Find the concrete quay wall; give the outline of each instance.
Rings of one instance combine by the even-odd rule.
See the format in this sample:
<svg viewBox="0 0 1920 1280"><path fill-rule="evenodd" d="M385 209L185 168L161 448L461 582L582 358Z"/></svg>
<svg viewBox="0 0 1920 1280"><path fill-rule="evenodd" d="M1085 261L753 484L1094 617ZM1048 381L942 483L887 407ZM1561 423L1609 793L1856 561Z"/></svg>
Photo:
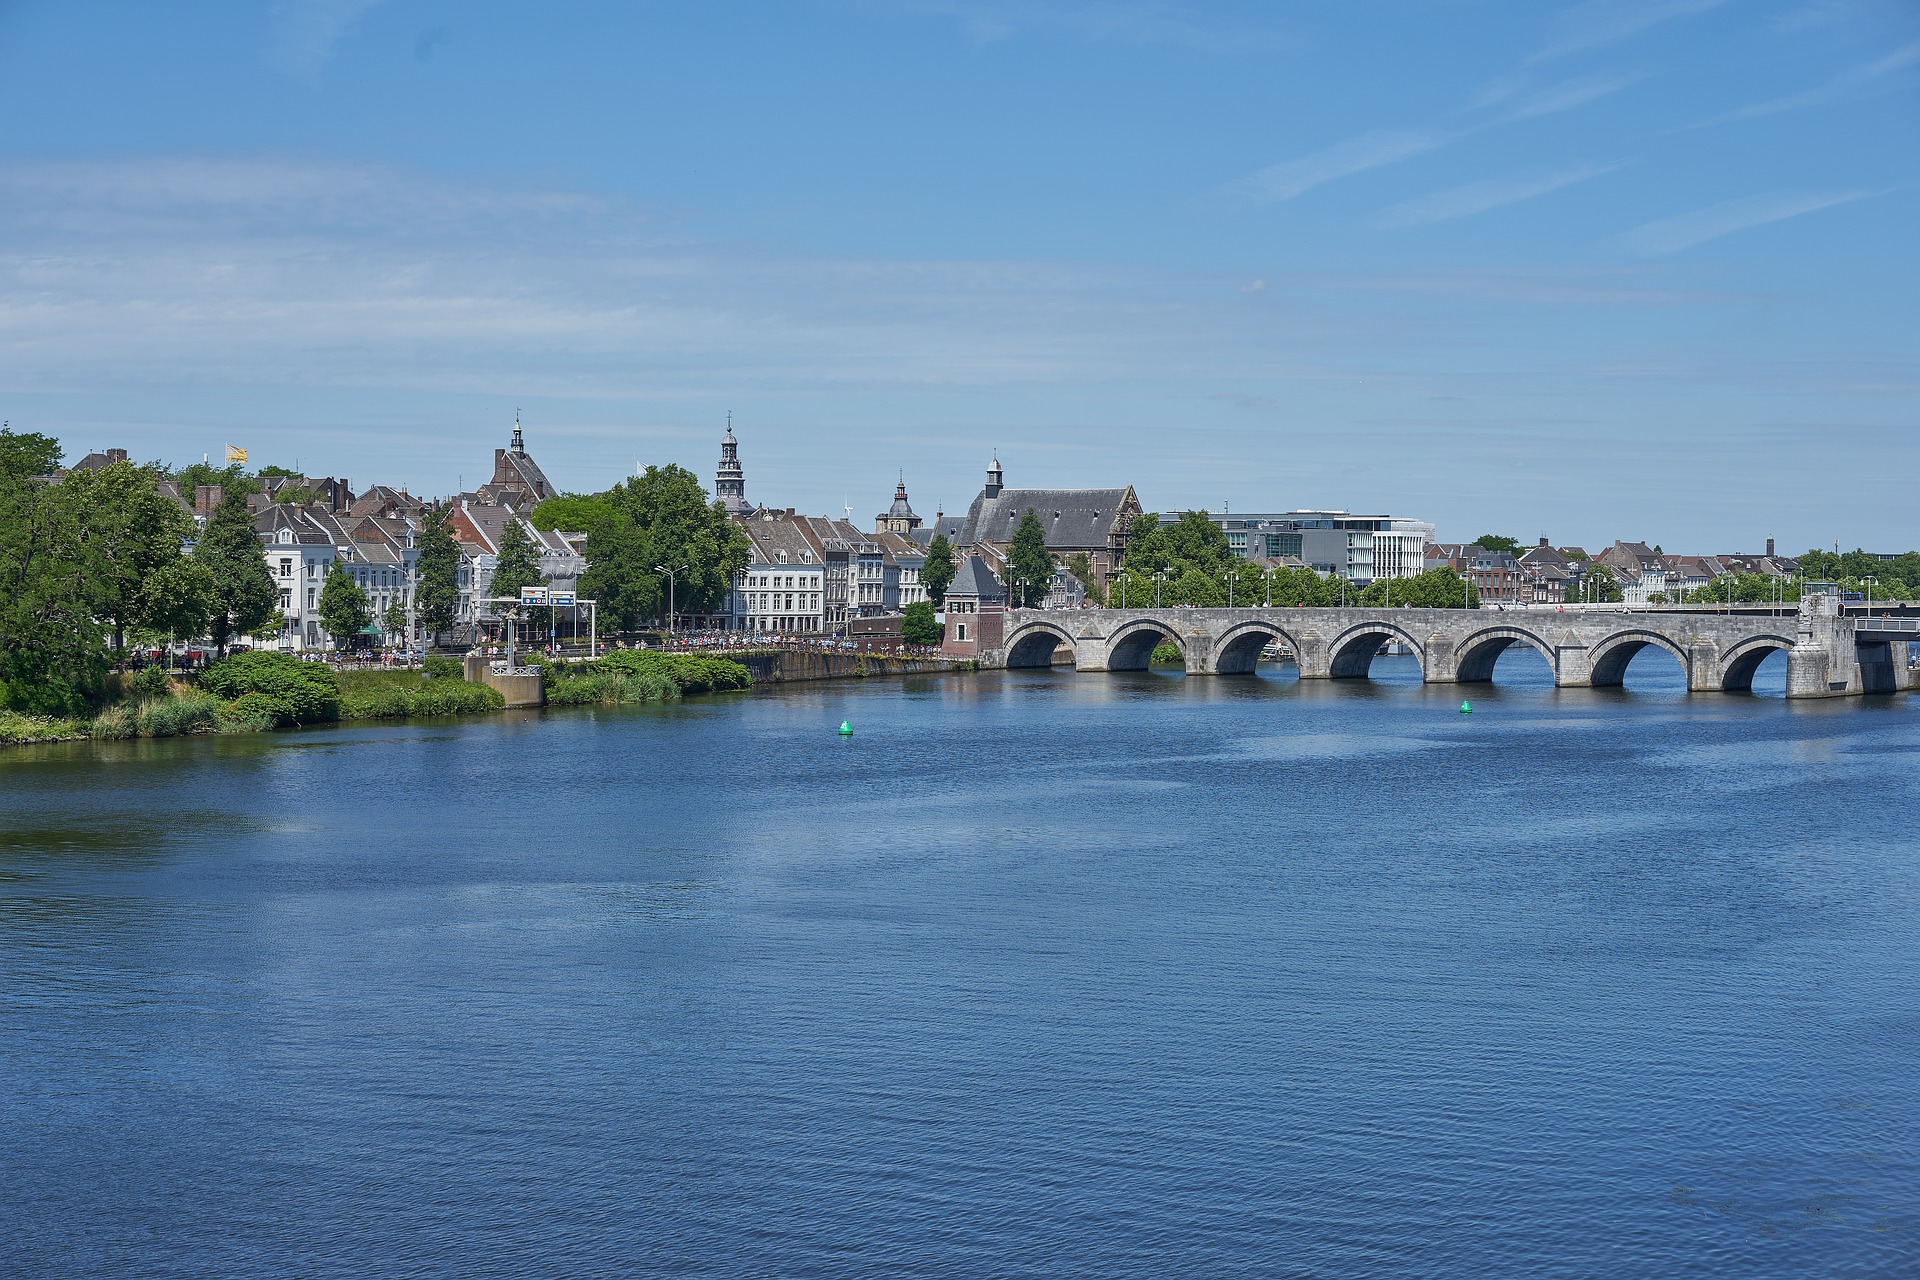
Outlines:
<svg viewBox="0 0 1920 1280"><path fill-rule="evenodd" d="M712 655L740 663L748 668L756 685L821 680L939 673L965 668L968 664L944 658L904 657L883 654L805 650L778 650L739 652L716 650Z"/></svg>

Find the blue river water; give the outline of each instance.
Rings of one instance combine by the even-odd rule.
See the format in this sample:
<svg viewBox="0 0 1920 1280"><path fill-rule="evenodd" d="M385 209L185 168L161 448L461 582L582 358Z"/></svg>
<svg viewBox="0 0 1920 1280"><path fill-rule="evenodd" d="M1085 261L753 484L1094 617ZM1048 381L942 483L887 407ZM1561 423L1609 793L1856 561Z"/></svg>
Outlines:
<svg viewBox="0 0 1920 1280"><path fill-rule="evenodd" d="M805 685L658 707L212 739L34 748L0 757L0 1273L39 1276L1065 1276L1868 1277L1920 1275L1920 705L1910 698L1787 704L1775 661L1755 697L1685 695L1673 664L1648 651L1622 691L1554 690L1531 654L1503 657L1494 688L1421 687L1412 660L1379 659L1372 684L1297 683L1289 666L1239 678L1025 672Z"/></svg>

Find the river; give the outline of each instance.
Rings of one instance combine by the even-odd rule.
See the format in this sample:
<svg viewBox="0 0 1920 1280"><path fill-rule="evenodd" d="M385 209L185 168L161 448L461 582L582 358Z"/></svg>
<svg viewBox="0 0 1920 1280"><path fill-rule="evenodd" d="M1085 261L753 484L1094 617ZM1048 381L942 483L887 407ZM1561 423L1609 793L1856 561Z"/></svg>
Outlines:
<svg viewBox="0 0 1920 1280"><path fill-rule="evenodd" d="M1906 698L1787 704L1775 660L1755 697L1685 695L1674 664L1649 651L1620 690L1554 690L1533 655L1509 653L1492 688L1421 687L1413 659L1379 659L1372 684L1297 683L1288 667L1239 678L1025 672L802 685L656 708L528 713L475 721L15 750L0 772L0 1273L132 1277L355 1275L1477 1277L1896 1276L1920 1271L1920 705Z"/></svg>

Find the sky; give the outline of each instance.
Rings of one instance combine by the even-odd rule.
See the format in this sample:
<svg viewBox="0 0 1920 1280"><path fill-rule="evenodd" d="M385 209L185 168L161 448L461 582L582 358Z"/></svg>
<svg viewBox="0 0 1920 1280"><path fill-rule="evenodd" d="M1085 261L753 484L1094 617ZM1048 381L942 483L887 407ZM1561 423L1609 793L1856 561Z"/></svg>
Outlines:
<svg viewBox="0 0 1920 1280"><path fill-rule="evenodd" d="M0 418L61 437L72 456L109 445L180 464L241 444L253 460L441 495L482 482L518 413L531 451L562 489L594 492L649 464L678 462L710 481L731 412L753 501L870 521L902 474L919 512L964 510L996 451L1013 486L1134 486L1148 510L1335 508L1429 519L1449 541L1490 533L1600 547L1620 537L1692 552L1920 545L1912 497L1920 467L1920 5L1910 0L1211 0L634 0L531 5L480 0L199 0L193 6L0 0Z"/></svg>

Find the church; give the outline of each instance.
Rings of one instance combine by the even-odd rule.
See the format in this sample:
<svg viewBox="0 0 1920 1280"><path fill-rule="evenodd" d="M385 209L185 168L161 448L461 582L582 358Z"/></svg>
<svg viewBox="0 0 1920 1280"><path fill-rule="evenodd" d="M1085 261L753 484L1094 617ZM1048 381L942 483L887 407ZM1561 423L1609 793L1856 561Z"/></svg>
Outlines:
<svg viewBox="0 0 1920 1280"><path fill-rule="evenodd" d="M1005 487L1003 470L996 454L988 469L986 483L963 516L940 516L932 526L915 533L916 540L945 534L961 561L970 553L981 555L996 572L1002 571L1014 534L1026 512L1032 509L1045 531L1047 549L1062 562L1084 552L1090 560L1092 584L1103 591L1124 556L1131 523L1144 511L1132 486L1097 489L1018 489Z"/></svg>

